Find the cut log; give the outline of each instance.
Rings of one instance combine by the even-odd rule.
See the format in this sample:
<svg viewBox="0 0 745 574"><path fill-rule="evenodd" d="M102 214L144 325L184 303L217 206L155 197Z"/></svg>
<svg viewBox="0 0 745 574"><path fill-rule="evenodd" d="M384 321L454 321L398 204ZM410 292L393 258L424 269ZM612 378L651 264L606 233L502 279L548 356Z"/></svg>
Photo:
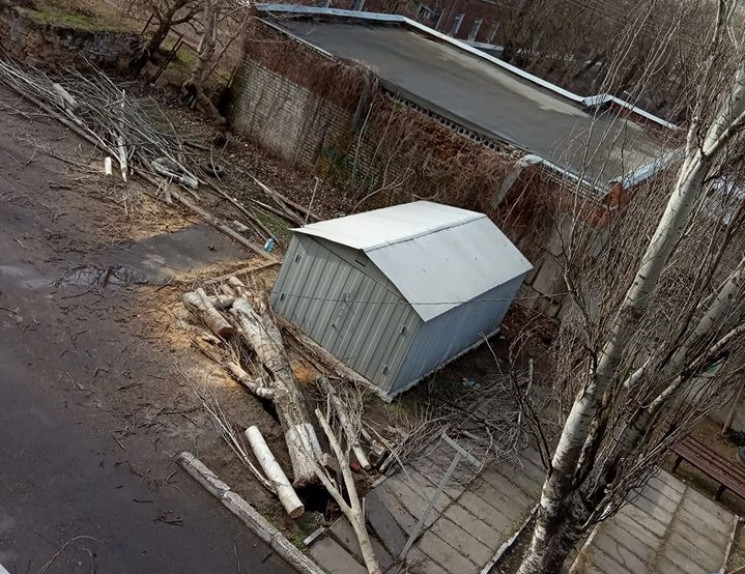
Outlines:
<svg viewBox="0 0 745 574"><path fill-rule="evenodd" d="M235 294L225 293L220 295L208 296L208 300L211 305L216 309L222 310L227 309L231 307L235 299ZM197 296L195 292L188 293L184 296L191 295Z"/></svg>
<svg viewBox="0 0 745 574"><path fill-rule="evenodd" d="M277 339L275 334L280 332L276 326L266 328L274 323L269 316L260 317L246 298L239 297L234 301L231 312L236 318L239 326L239 333L256 354L258 359L271 376L270 386L274 393L273 400L281 424L283 428L293 470L294 486L307 485L316 481L315 467L322 454L314 428L310 420L302 393L293 375L281 338Z"/></svg>
<svg viewBox="0 0 745 574"><path fill-rule="evenodd" d="M275 489L277 496L290 517L295 519L300 517L304 512L304 506L298 497L295 491L281 467L274 456L259 430L256 426L250 426L244 433L258 461L266 476L272 483Z"/></svg>
<svg viewBox="0 0 745 574"><path fill-rule="evenodd" d="M222 338L227 338L234 334L234 329L215 307L203 289L199 288L194 292L185 293L182 298L183 303L191 312L200 317L211 331L216 335Z"/></svg>

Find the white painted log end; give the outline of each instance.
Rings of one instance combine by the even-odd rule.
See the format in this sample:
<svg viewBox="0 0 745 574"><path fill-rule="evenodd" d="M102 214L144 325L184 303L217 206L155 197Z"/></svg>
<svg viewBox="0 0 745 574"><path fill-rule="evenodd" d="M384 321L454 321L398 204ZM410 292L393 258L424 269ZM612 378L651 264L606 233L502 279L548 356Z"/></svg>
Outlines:
<svg viewBox="0 0 745 574"><path fill-rule="evenodd" d="M244 434L266 476L273 485L280 501L290 517L294 519L299 518L304 512L304 505L300 500L286 475L274 456L258 428L254 425L245 430Z"/></svg>

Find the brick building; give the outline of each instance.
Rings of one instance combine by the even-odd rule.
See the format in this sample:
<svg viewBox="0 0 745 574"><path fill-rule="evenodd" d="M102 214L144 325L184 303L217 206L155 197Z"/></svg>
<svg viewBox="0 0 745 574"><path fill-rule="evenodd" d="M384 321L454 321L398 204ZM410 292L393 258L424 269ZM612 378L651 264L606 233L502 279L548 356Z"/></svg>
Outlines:
<svg viewBox="0 0 745 574"><path fill-rule="evenodd" d="M235 76L230 117L233 126L286 159L310 167L360 201L361 210L419 199L428 199L488 213L536 266L525 283L542 297L531 297L541 312L558 314L564 290L556 221L543 221L539 205L580 194L597 208L586 215L590 228L602 225L609 209L626 199L628 190L653 176L676 156L661 142L673 126L609 95L582 97L562 89L402 16L294 6L258 5L260 15L246 35L245 56Z"/></svg>

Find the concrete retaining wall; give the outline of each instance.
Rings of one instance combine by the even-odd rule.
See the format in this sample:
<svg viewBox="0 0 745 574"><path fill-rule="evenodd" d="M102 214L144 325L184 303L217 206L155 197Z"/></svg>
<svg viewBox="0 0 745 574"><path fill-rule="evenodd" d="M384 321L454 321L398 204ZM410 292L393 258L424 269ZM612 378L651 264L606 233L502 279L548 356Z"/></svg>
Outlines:
<svg viewBox="0 0 745 574"><path fill-rule="evenodd" d="M4 50L13 56L33 65L50 67L71 66L86 59L102 67L116 66L125 63L142 49L142 41L138 33L128 32L82 29L43 21L33 10L13 5L7 0L0 0L0 52Z"/></svg>

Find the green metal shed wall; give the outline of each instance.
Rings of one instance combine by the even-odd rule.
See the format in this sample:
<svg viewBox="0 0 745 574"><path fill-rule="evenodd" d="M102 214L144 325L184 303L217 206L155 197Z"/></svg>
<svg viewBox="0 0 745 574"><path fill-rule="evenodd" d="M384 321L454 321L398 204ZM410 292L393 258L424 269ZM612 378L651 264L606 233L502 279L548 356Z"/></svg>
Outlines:
<svg viewBox="0 0 745 574"><path fill-rule="evenodd" d="M406 355L407 350L422 321L397 290L362 252L305 235L294 234L271 297L273 308L337 358L384 390L388 390Z"/></svg>

